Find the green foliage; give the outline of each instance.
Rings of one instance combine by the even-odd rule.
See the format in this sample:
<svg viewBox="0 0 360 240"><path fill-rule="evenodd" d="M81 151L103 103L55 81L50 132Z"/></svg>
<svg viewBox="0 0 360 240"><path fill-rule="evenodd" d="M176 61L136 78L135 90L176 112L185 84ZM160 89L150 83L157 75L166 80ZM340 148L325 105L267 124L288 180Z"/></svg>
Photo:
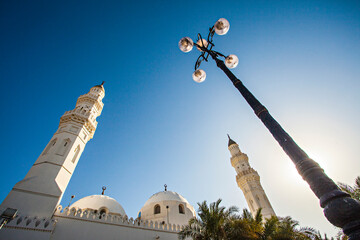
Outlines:
<svg viewBox="0 0 360 240"><path fill-rule="evenodd" d="M197 204L199 205L198 214L198 218L194 218L190 219L189 223L179 234L179 239L184 239L187 237L192 237L192 239L204 239L208 240L213 239L227 239L227 230L230 226L226 223L232 218L234 213L238 211L236 207L231 207L226 210L225 207L219 206L222 200L220 199L213 203L208 206L206 201Z"/></svg>
<svg viewBox="0 0 360 240"><path fill-rule="evenodd" d="M237 208L233 207L227 208L220 206L221 198L208 206L206 201L199 203L198 218L194 218L190 220L188 225L183 228L179 233L179 240L189 237L195 240L334 240L334 238L328 238L325 233L324 237L316 230L312 228L300 228L298 222L289 217L282 218L274 216L268 219L263 219L260 208L254 216L245 208L241 215L237 215ZM338 183L340 189L348 193L353 198L360 201L360 176L358 176L353 187L343 183ZM336 240L346 240L349 238L340 231L336 237Z"/></svg>
<svg viewBox="0 0 360 240"><path fill-rule="evenodd" d="M341 190L347 193L353 198L359 201L360 201L360 176L358 176L355 180L355 184L353 188L352 186L342 183L338 183L339 186Z"/></svg>
<svg viewBox="0 0 360 240"><path fill-rule="evenodd" d="M268 219L263 219L260 208L254 216L246 209L244 209L241 215L237 215L237 207L231 207L227 209L224 207L220 206L221 198L208 206L206 201L199 203L198 216L197 218L192 218L186 226L179 233L179 239L182 240L189 237L194 240L331 240L326 237L326 234L324 239L319 232L311 228L300 228L298 222L289 217L281 218L274 216Z"/></svg>

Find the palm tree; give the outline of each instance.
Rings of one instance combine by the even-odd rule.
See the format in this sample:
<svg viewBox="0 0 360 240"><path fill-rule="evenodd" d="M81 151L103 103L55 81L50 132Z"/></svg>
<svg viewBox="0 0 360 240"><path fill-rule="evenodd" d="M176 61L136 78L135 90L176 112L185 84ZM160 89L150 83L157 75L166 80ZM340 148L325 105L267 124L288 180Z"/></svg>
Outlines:
<svg viewBox="0 0 360 240"><path fill-rule="evenodd" d="M179 232L179 239L182 240L190 236L194 240L322 240L320 233L314 229L310 228L299 228L299 223L290 217L280 218L274 216L268 219L263 219L260 208L259 208L254 217L247 209L244 209L242 215L236 215L237 209L236 207L225 208L220 206L221 198L208 206L206 201L199 203L198 216L199 217L190 219L189 223ZM328 240L326 236L324 240Z"/></svg>
<svg viewBox="0 0 360 240"><path fill-rule="evenodd" d="M348 240L348 236L347 236L341 231L339 232L338 233L336 237L336 240Z"/></svg>
<svg viewBox="0 0 360 240"><path fill-rule="evenodd" d="M227 233L227 239L234 240L256 240L258 239L258 235L254 232L251 226L247 220L242 218L238 216L234 216L226 222L225 228Z"/></svg>
<svg viewBox="0 0 360 240"><path fill-rule="evenodd" d="M314 229L312 229L313 234L314 234L312 238L314 240L334 240L334 238L332 237L330 238L329 239L325 233L323 238L321 234L319 231L318 231ZM340 240L342 239L338 239L336 240Z"/></svg>
<svg viewBox="0 0 360 240"><path fill-rule="evenodd" d="M338 184L341 190L347 193L353 198L359 201L360 201L360 176L358 176L355 180L355 184L353 188L352 186L342 183L339 182Z"/></svg>
<svg viewBox="0 0 360 240"><path fill-rule="evenodd" d="M242 218L247 221L247 222L250 227L251 231L257 235L256 239L263 240L308 240L312 239L321 240L314 237L319 233L315 229L306 227L299 228L299 223L295 220L290 217L280 218L276 216L272 216L272 217L264 220L261 213L261 209L258 209L254 217L251 214L247 209L243 210Z"/></svg>
<svg viewBox="0 0 360 240"><path fill-rule="evenodd" d="M272 216L271 218L265 220L262 231L259 234L259 238L262 240L264 240L273 239L275 234L276 234L277 230L278 230L279 220L276 216Z"/></svg>
<svg viewBox="0 0 360 240"><path fill-rule="evenodd" d="M262 210L263 209L259 208L256 213L254 217L253 216L247 209L243 209L243 213L242 213L241 217L248 225L252 232L258 236L261 235L261 234L263 230L263 217L261 212Z"/></svg>
<svg viewBox="0 0 360 240"><path fill-rule="evenodd" d="M274 233L271 239L284 240L311 240L314 235L313 229L309 228L299 228L299 222L295 220L288 216L284 218L278 218L279 220L276 231Z"/></svg>
<svg viewBox="0 0 360 240"><path fill-rule="evenodd" d="M201 203L198 203L199 208L198 211L198 218L194 218L190 219L189 224L184 227L179 233L179 239L184 239L187 237L192 237L192 239L201 240L223 240L227 239L227 232L230 226L226 224L233 217L234 213L239 210L235 207L231 207L227 209L225 207L219 206L221 202L220 198L216 202L212 203L208 206L206 200Z"/></svg>

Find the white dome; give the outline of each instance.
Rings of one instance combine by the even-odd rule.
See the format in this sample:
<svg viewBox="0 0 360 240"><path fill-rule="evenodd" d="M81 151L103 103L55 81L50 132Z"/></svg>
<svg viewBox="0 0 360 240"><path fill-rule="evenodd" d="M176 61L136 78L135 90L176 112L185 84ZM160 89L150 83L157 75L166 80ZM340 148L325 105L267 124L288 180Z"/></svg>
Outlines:
<svg viewBox="0 0 360 240"><path fill-rule="evenodd" d="M101 209L107 209L109 213L114 213L124 215L122 216L126 215L125 211L121 205L114 199L108 196L104 195L92 195L83 198L79 200L72 204L70 208L75 207L75 208L86 209L100 210Z"/></svg>
<svg viewBox="0 0 360 240"><path fill-rule="evenodd" d="M153 195L146 201L144 205L140 210L138 216L144 221L148 220L149 221L158 222L162 224L173 224L186 225L190 219L196 216L195 210L184 197L179 194L175 192L169 191L163 191L157 193Z"/></svg>
<svg viewBox="0 0 360 240"><path fill-rule="evenodd" d="M149 198L145 203L144 206L148 205L152 203L160 202L165 201L172 201L170 200L182 202L189 204L187 200L184 197L177 193L172 191L163 191L161 192L156 193Z"/></svg>

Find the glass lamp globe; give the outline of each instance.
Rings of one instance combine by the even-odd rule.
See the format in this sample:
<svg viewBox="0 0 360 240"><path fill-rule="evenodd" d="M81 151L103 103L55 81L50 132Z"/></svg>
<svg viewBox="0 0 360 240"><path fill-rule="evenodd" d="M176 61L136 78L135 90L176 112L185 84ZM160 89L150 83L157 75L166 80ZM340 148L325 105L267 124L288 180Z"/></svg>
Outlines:
<svg viewBox="0 0 360 240"><path fill-rule="evenodd" d="M208 46L208 42L204 39L199 39L197 42L198 45L202 47L207 48ZM200 51L203 51L198 47L196 48Z"/></svg>
<svg viewBox="0 0 360 240"><path fill-rule="evenodd" d="M186 53L186 52L190 52L192 49L194 44L191 38L187 37L183 37L179 42L179 46L180 50Z"/></svg>
<svg viewBox="0 0 360 240"><path fill-rule="evenodd" d="M215 31L218 35L224 35L229 31L230 25L228 21L224 18L220 18L214 25Z"/></svg>
<svg viewBox="0 0 360 240"><path fill-rule="evenodd" d="M203 82L206 78L206 74L204 70L200 69L197 69L192 75L194 81L198 83L199 83Z"/></svg>
<svg viewBox="0 0 360 240"><path fill-rule="evenodd" d="M239 61L238 57L236 55L232 54L228 56L227 56L225 60L225 65L229 68L234 68L238 65Z"/></svg>

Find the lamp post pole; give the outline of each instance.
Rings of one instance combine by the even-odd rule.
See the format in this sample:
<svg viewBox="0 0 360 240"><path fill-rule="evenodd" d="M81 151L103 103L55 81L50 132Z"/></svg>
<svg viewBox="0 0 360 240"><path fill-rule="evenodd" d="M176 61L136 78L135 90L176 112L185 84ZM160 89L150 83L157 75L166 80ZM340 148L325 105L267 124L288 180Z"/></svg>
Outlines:
<svg viewBox="0 0 360 240"><path fill-rule="evenodd" d="M228 68L223 61L217 57L225 57L224 55L212 50L213 44L212 42L213 28L210 29L208 40L210 47L205 46L200 34L198 43L194 43L202 52L195 66L195 70L199 67L202 60L206 61L209 55L214 59L218 67L225 73L253 110L254 112L267 128L296 166L298 172L309 185L311 189L320 201L320 205L324 210L324 214L328 221L334 225L343 229L344 233L349 236L349 240L360 240L360 202L352 198L346 193L340 190L333 180L327 176L317 162L309 158L307 154L302 150L276 120L271 116L269 112L243 84ZM214 25L216 26L221 19ZM229 60L226 57L225 61Z"/></svg>

